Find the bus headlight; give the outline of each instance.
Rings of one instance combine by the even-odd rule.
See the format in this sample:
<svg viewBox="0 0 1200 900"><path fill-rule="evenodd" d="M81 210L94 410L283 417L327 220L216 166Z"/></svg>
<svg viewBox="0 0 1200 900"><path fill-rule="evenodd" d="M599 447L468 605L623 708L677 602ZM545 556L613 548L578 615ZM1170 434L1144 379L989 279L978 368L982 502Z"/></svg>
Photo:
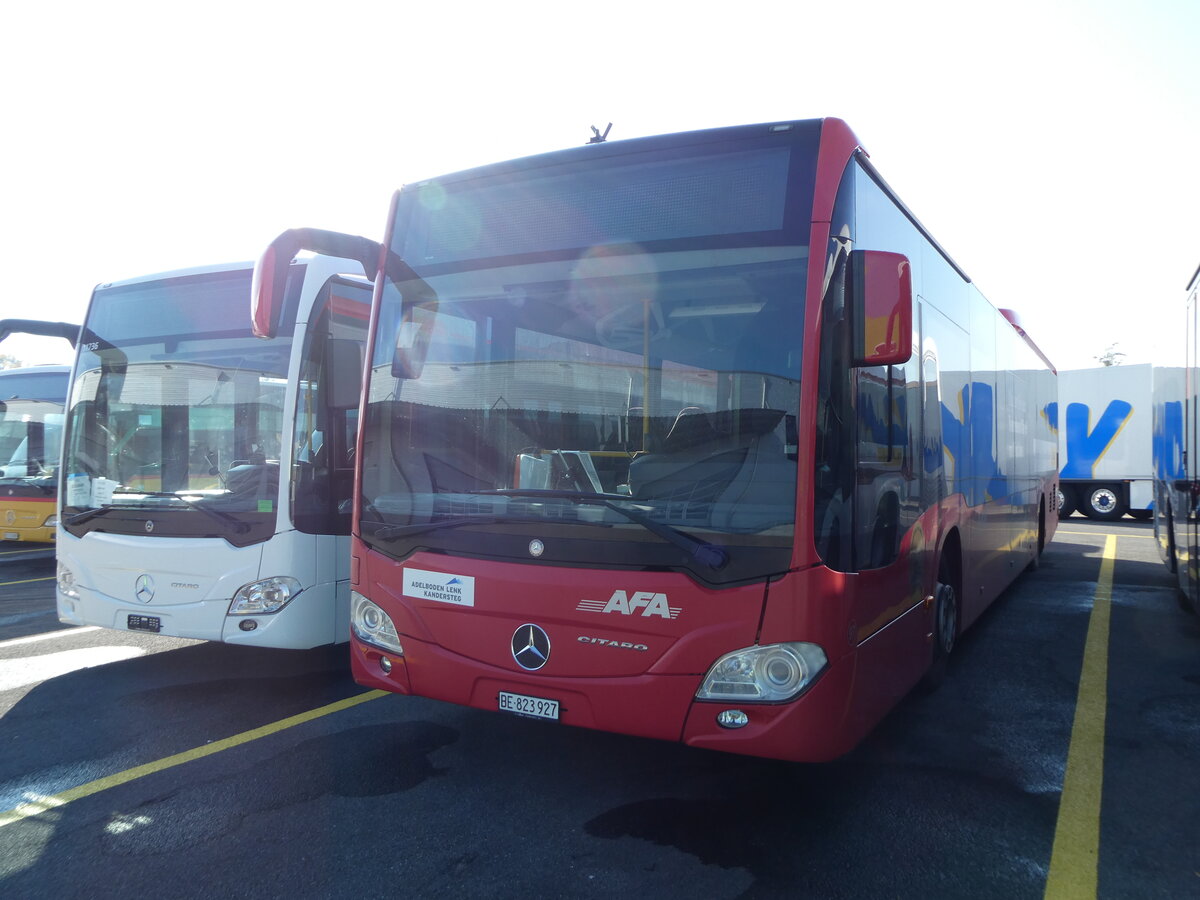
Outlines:
<svg viewBox="0 0 1200 900"><path fill-rule="evenodd" d="M275 576L242 586L236 593L230 605L228 615L272 614L282 609L302 591L301 585L296 579L288 576Z"/></svg>
<svg viewBox="0 0 1200 900"><path fill-rule="evenodd" d="M81 598L75 583L75 577L72 570L60 560L57 564L56 578L58 591L65 597L73 601Z"/></svg>
<svg viewBox="0 0 1200 900"><path fill-rule="evenodd" d="M356 637L362 641L403 656L403 649L393 622L383 609L363 595L355 591L351 591L351 627Z"/></svg>
<svg viewBox="0 0 1200 900"><path fill-rule="evenodd" d="M746 648L724 655L710 669L696 695L696 699L747 702L780 702L792 699L811 684L827 664L827 658L821 647L813 643L791 642Z"/></svg>
<svg viewBox="0 0 1200 900"><path fill-rule="evenodd" d="M43 524L43 527L50 528L56 528L58 523L58 517L56 513L49 515Z"/></svg>

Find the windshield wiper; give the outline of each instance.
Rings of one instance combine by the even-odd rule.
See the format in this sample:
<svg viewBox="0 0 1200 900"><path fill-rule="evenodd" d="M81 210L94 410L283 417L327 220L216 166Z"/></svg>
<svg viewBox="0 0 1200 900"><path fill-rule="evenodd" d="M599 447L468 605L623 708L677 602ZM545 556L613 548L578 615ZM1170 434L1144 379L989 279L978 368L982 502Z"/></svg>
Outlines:
<svg viewBox="0 0 1200 900"><path fill-rule="evenodd" d="M91 508L71 516L65 520L65 524L70 525L80 524L94 517L107 514L116 510L129 510L144 509L148 507L140 507L128 504L108 505ZM176 495L165 492L139 491L114 491L114 494L123 493L134 493L147 496L165 496L172 497Z"/></svg>
<svg viewBox="0 0 1200 900"><path fill-rule="evenodd" d="M202 504L199 500L193 501L176 493L166 492L153 492L152 496L174 497L184 503L190 508L195 509L224 524L232 526L236 534L243 534L249 531L251 526L246 523L227 513L214 509Z"/></svg>
<svg viewBox="0 0 1200 900"><path fill-rule="evenodd" d="M385 526L371 533L371 537L389 541L425 532L474 524L494 524L500 521L496 516L483 516L481 517L462 517L434 522L408 525L399 525Z"/></svg>
<svg viewBox="0 0 1200 900"><path fill-rule="evenodd" d="M602 506L615 512L691 555L692 559L715 570L723 569L729 563L729 554L725 548L702 540L672 526L654 520L636 511L617 505L612 501L632 502L635 498L622 494L546 489L498 489L483 491L470 491L465 493L530 498L564 499L579 503Z"/></svg>
<svg viewBox="0 0 1200 900"><path fill-rule="evenodd" d="M112 506L103 506L88 509L83 512L75 514L64 520L64 524L69 525L80 524L94 517L106 514L117 508Z"/></svg>
<svg viewBox="0 0 1200 900"><path fill-rule="evenodd" d="M196 509L227 526L232 526L235 534L243 534L250 530L249 525L226 513L204 506L197 502L189 500L175 492L139 490L121 490L113 493L148 497L169 498L178 500L189 508ZM128 510L145 509L149 507L140 507L126 504L98 507L76 514L65 520L68 525L80 524L95 516L120 509Z"/></svg>

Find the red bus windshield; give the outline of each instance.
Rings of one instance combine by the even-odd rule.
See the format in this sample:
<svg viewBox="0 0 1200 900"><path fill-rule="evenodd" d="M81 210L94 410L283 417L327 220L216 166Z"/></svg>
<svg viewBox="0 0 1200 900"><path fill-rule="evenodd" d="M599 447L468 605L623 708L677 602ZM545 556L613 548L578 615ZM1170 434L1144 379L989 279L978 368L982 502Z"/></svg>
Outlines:
<svg viewBox="0 0 1200 900"><path fill-rule="evenodd" d="M497 559L530 560L529 543L552 528L557 539L543 561L592 566L675 569L712 584L759 578L788 568L795 520L797 417L808 249L805 215L789 216L789 184L811 185L811 157L779 141L764 147L704 147L693 155L640 153L574 172L569 165L424 183L401 194L392 249L420 275L420 309L404 300L417 286L399 275L385 280L367 396L360 533L373 548L398 559L421 547ZM404 362L406 333L424 328L419 360Z"/></svg>

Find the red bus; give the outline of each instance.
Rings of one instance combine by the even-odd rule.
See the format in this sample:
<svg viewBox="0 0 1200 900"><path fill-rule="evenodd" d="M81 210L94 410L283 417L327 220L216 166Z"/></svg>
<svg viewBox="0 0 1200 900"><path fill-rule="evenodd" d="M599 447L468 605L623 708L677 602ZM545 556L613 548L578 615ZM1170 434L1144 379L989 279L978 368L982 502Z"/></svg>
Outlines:
<svg viewBox="0 0 1200 900"><path fill-rule="evenodd" d="M918 681L938 681L958 637L1041 551L1054 532L1057 466L1054 369L1014 322L990 305L883 181L844 122L824 118L594 144L415 183L396 192L377 268L367 378L360 419L351 573L353 674L362 685L563 723L766 757L819 761L848 752Z"/></svg>

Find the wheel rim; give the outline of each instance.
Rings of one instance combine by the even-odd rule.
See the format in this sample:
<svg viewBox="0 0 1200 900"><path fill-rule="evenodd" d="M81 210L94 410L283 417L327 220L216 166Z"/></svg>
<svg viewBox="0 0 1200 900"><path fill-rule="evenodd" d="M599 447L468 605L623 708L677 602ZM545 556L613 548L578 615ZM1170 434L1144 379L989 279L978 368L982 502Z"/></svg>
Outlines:
<svg viewBox="0 0 1200 900"><path fill-rule="evenodd" d="M1117 500L1115 493L1107 488L1102 488L1093 492L1091 496L1091 502L1093 509L1101 513L1108 513L1112 511L1116 508Z"/></svg>
<svg viewBox="0 0 1200 900"><path fill-rule="evenodd" d="M956 637L957 627L957 610L955 594L951 585L941 584L938 589L937 628L937 638L942 654L948 656L953 649Z"/></svg>

